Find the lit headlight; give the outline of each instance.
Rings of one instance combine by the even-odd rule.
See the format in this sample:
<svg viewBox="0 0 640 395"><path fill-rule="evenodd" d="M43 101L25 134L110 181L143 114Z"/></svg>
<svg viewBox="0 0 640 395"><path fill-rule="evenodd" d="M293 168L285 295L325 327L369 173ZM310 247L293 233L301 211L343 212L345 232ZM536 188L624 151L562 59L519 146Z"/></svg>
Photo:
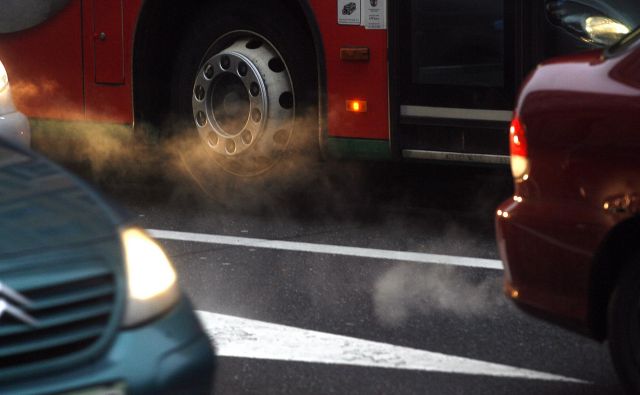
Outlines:
<svg viewBox="0 0 640 395"><path fill-rule="evenodd" d="M164 252L157 243L150 238L145 232L137 228L128 228L121 233L121 237L125 255L128 293L125 315L123 321L123 326L134 326L149 320L164 312L174 305L180 296L176 281L177 277L174 268Z"/></svg>
<svg viewBox="0 0 640 395"><path fill-rule="evenodd" d="M622 23L610 18L602 16L592 16L585 19L584 24L584 28L592 41L596 43L608 46L613 44L630 32L630 29Z"/></svg>
<svg viewBox="0 0 640 395"><path fill-rule="evenodd" d="M0 60L0 92L4 91L8 85L9 84L8 77L6 70L4 66Z"/></svg>

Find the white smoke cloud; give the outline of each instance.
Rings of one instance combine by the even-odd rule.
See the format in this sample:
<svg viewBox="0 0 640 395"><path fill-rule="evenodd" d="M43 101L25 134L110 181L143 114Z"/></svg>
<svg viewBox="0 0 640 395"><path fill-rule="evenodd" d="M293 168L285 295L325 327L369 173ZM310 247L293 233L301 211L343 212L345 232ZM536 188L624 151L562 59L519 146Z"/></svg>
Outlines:
<svg viewBox="0 0 640 395"><path fill-rule="evenodd" d="M501 293L501 276L496 277L492 276L486 277L481 282L475 282L467 278L461 273L459 268L438 266L428 267L406 264L402 264L393 267L387 271L375 282L372 296L376 316L383 325L391 327L401 326L410 318L417 315L428 316L433 313L448 312L461 316L480 316L488 314L493 310L505 303Z"/></svg>

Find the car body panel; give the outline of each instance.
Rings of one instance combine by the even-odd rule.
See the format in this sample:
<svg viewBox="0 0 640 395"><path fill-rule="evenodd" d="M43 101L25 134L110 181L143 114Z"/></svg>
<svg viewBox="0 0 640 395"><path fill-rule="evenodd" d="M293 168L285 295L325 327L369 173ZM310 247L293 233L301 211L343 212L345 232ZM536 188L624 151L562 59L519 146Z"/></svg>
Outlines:
<svg viewBox="0 0 640 395"><path fill-rule="evenodd" d="M515 301L554 316L574 329L586 325L588 320L588 297L592 259L591 253L597 249L609 227L608 223L601 223L602 219L590 206L568 206L566 210L559 210L557 202L531 201L515 202L511 200L502 204L498 209L509 214L508 218L497 216L498 232L497 236L500 254L505 264L505 290Z"/></svg>
<svg viewBox="0 0 640 395"><path fill-rule="evenodd" d="M116 237L119 225L125 221L121 214L112 209L92 190L81 181L69 175L56 165L51 164L48 160L25 150L20 151L8 146L0 146L0 228L5 234L0 239L0 257L18 254L25 251L40 251L52 248L61 248ZM29 226L15 226L21 224L29 224Z"/></svg>
<svg viewBox="0 0 640 395"><path fill-rule="evenodd" d="M619 224L638 214L638 198L640 194L640 156L640 134L638 130L638 115L640 111L640 47L636 45L613 57L602 51L593 51L577 55L554 59L543 64L532 74L521 92L516 112L525 128L530 164L528 179L516 183L515 197L506 201L497 209L496 226L499 250L506 267L504 291L519 304L551 316L553 321L593 335L591 326L593 283L599 281L594 270L596 258L610 232Z"/></svg>
<svg viewBox="0 0 640 395"><path fill-rule="evenodd" d="M105 386L123 386L128 394L153 394L174 393L209 394L212 385L214 357L211 341L196 317L186 296L180 295L177 302L160 315L124 329L122 324L128 292L121 229L131 226L130 216L104 200L92 188L41 156L0 139L0 299L2 310L0 316L0 394L40 394L63 393ZM37 322L33 323L22 318L26 314ZM19 313L4 309L8 303Z"/></svg>
<svg viewBox="0 0 640 395"><path fill-rule="evenodd" d="M24 146L30 146L31 142L31 131L29 122L25 115L17 111L13 111L2 115L0 115L0 137Z"/></svg>
<svg viewBox="0 0 640 395"><path fill-rule="evenodd" d="M29 122L25 115L17 111L14 104L11 88L6 71L2 62L0 62L0 71L3 74L0 77L6 84L4 87L0 87L0 137L28 147L31 142L31 131Z"/></svg>
<svg viewBox="0 0 640 395"><path fill-rule="evenodd" d="M209 337L202 334L202 328L192 311L191 305L184 296L178 305L170 312L153 324L123 331L118 335L105 353L96 360L70 371L56 371L40 377L33 377L23 381L14 381L5 386L0 383L1 393L9 395L38 395L56 393L63 393L116 384L123 384L128 395L149 394L209 394L203 388L211 388L212 382L213 360L211 356L211 343Z"/></svg>

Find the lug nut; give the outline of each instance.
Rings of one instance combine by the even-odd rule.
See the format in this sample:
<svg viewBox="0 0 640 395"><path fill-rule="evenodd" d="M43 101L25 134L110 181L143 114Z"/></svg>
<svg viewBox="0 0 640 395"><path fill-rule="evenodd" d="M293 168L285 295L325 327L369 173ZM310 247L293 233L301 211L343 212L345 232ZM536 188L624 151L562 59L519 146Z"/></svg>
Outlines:
<svg viewBox="0 0 640 395"><path fill-rule="evenodd" d="M202 111L198 111L198 112L196 115L196 121L198 125L198 126L203 127L206 123L207 119L206 118L206 114Z"/></svg>
<svg viewBox="0 0 640 395"><path fill-rule="evenodd" d="M238 65L238 72L241 76L245 77L248 71L248 67L246 63L244 62L240 62Z"/></svg>
<svg viewBox="0 0 640 395"><path fill-rule="evenodd" d="M252 136L250 131L249 130L245 130L242 134L242 139L245 144L250 144L252 140Z"/></svg>
<svg viewBox="0 0 640 395"><path fill-rule="evenodd" d="M229 153L234 153L236 148L235 142L233 140L229 139L230 140L227 140L225 147L226 147L226 151Z"/></svg>
<svg viewBox="0 0 640 395"><path fill-rule="evenodd" d="M261 111L258 109L253 109L251 113L251 116L252 120L256 123L260 122L261 118Z"/></svg>
<svg viewBox="0 0 640 395"><path fill-rule="evenodd" d="M214 74L214 70L212 66L209 64L208 63L205 67L204 72L205 78L210 79L212 78Z"/></svg>
<svg viewBox="0 0 640 395"><path fill-rule="evenodd" d="M194 93L197 100L201 101L204 99L205 95L205 90L201 85L197 85L194 90Z"/></svg>
<svg viewBox="0 0 640 395"><path fill-rule="evenodd" d="M226 70L227 69L230 67L230 59L229 57L225 55L226 56L222 56L220 63L221 67Z"/></svg>
<svg viewBox="0 0 640 395"><path fill-rule="evenodd" d="M260 89L258 84L256 82L252 82L250 86L250 94L255 97L256 95L257 97L260 92Z"/></svg>
<svg viewBox="0 0 640 395"><path fill-rule="evenodd" d="M210 132L207 136L207 140L208 144L212 147L215 147L218 143L219 139L217 134L213 132Z"/></svg>

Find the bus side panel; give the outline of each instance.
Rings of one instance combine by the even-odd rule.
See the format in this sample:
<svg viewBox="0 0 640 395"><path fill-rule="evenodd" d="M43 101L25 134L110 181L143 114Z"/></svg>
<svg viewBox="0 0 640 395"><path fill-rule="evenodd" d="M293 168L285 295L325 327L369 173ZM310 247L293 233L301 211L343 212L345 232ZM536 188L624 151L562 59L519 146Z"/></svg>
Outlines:
<svg viewBox="0 0 640 395"><path fill-rule="evenodd" d="M326 62L328 105L328 117L327 124L329 137L341 137L389 140L389 135L388 65L387 60L387 30L367 30L361 26L352 26L338 25L336 1L310 0L322 35ZM366 62L348 62L340 60L340 48L351 46L366 47L370 48L370 60ZM352 99L367 100L367 113L355 113L346 111L346 101Z"/></svg>
<svg viewBox="0 0 640 395"><path fill-rule="evenodd" d="M81 13L81 0L72 0L66 8L46 22L27 30L9 34L0 34L0 58L7 69L16 107L30 117L75 120L84 118L82 66Z"/></svg>
<svg viewBox="0 0 640 395"><path fill-rule="evenodd" d="M125 123L133 123L132 78L132 58L134 34L138 16L141 6L142 0L127 1L83 0L84 58L84 78L86 97L86 120ZM105 39L100 38L100 33L105 33Z"/></svg>

